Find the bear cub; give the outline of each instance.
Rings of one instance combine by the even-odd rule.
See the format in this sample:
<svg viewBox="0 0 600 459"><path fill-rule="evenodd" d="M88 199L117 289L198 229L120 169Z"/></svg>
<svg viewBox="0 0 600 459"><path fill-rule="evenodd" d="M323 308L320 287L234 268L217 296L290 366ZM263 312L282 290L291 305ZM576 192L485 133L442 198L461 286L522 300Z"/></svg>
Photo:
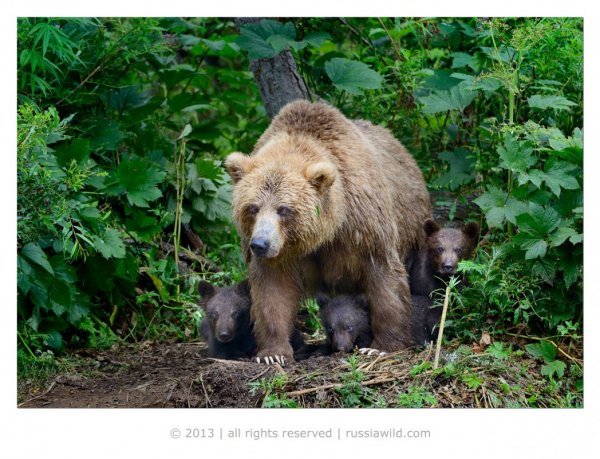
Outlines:
<svg viewBox="0 0 600 459"><path fill-rule="evenodd" d="M326 355L337 352L351 352L355 347L362 348L370 348L372 337L368 300L364 294L356 295L340 295L330 299L326 294L319 293L316 299L320 309L321 318L327 337L326 343L320 347L313 355ZM413 314L411 318L411 332L416 343L422 345L434 339L434 329L441 316L441 308L432 308L433 302L427 296L412 295L413 309Z"/></svg>
<svg viewBox="0 0 600 459"><path fill-rule="evenodd" d="M351 352L356 347L360 348L369 347L373 339L371 328L369 304L366 295L341 295L331 298L323 293L318 293L316 301L320 308L320 315L326 334L326 342L319 353Z"/></svg>
<svg viewBox="0 0 600 459"><path fill-rule="evenodd" d="M245 280L234 286L218 288L202 280L199 285L199 292L202 298L200 304L205 313L205 317L200 326L200 336L208 343L208 356L213 358L228 359L250 358L256 353L256 342L252 333L252 326L250 318L250 311L251 303L249 282Z"/></svg>
<svg viewBox="0 0 600 459"><path fill-rule="evenodd" d="M461 229L449 228L441 228L433 219L428 219L424 222L423 227L426 237L426 241L410 271L409 276L411 291L413 295L429 296L433 291L444 287L451 276L455 275L459 261L469 258L476 247L479 234L479 225L474 222L465 224Z"/></svg>
<svg viewBox="0 0 600 459"><path fill-rule="evenodd" d="M257 350L257 345L253 330L253 324L250 317L251 297L249 281L247 279L235 285L228 287L216 287L205 281L199 282L199 292L202 298L200 304L205 313L205 317L199 328L199 334L208 343L208 357L228 360L254 357ZM299 330L295 329L290 340L297 361L307 357L311 354L311 348L305 344L304 338Z"/></svg>

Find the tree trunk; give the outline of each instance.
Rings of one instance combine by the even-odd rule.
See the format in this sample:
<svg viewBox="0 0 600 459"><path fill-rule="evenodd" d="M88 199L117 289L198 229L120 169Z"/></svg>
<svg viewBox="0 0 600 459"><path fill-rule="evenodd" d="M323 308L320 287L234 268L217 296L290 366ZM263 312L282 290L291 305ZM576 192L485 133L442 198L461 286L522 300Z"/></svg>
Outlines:
<svg viewBox="0 0 600 459"><path fill-rule="evenodd" d="M273 118L283 106L292 101L298 99L311 100L310 95L305 83L298 72L294 59L289 49L286 49L273 58L250 60L250 68L254 75L257 84L266 110L269 117ZM239 30L245 24L258 22L263 18L236 18L235 23Z"/></svg>

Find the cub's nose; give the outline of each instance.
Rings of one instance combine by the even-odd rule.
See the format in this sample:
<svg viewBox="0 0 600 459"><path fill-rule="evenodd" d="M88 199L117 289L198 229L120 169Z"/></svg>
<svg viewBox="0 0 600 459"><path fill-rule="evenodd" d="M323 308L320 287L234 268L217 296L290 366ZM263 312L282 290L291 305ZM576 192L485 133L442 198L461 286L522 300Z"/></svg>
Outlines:
<svg viewBox="0 0 600 459"><path fill-rule="evenodd" d="M454 268L455 267L451 264L447 264L443 265L445 272L449 273L453 272Z"/></svg>
<svg viewBox="0 0 600 459"><path fill-rule="evenodd" d="M256 237L251 240L250 246L252 251L256 256L260 257L264 257L267 253L269 249L270 245L269 241L263 237Z"/></svg>
<svg viewBox="0 0 600 459"><path fill-rule="evenodd" d="M229 332L222 332L220 333L219 333L218 337L221 342L226 342L230 340L231 338L231 336Z"/></svg>

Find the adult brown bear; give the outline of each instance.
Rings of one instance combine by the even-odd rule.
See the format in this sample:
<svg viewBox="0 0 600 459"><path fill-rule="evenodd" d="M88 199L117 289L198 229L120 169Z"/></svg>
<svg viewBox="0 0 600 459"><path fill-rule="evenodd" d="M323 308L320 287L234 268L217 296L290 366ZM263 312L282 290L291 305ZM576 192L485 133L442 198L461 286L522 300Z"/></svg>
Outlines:
<svg viewBox="0 0 600 459"><path fill-rule="evenodd" d="M422 175L413 158L388 130L365 121L352 121L327 104L296 101L285 106L258 141L252 154L232 153L226 158L226 167L234 183L233 198L233 217L242 239L243 248L248 261L252 298L252 314L258 346L257 356L291 359L293 353L289 342L299 301L305 292L313 293L318 287L337 293L366 292L371 308L373 347L390 351L413 344L410 331L411 315L411 299L404 261L410 252L416 252L423 243L422 222L431 216L429 197Z"/></svg>

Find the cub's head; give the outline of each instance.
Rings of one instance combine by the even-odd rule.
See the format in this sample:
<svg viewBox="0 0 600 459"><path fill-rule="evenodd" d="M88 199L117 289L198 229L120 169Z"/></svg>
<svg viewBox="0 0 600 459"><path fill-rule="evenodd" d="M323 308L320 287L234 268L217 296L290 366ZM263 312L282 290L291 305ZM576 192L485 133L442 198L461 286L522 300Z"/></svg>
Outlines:
<svg viewBox="0 0 600 459"><path fill-rule="evenodd" d="M235 286L229 287L217 288L202 280L199 285L199 292L202 298L200 304L205 312L206 318L217 340L223 343L227 343L231 341L236 337L243 327L250 327L250 309L251 303L249 282L245 280Z"/></svg>
<svg viewBox="0 0 600 459"><path fill-rule="evenodd" d="M428 258L433 267L435 272L439 275L450 276L455 274L459 261L469 258L472 254L476 246L479 235L479 225L474 222L467 223L461 229L447 228L442 228L434 221L428 218L423 225L427 238L426 244L428 253Z"/></svg>
<svg viewBox="0 0 600 459"><path fill-rule="evenodd" d="M334 352L351 352L355 346L361 347L365 347L369 346L372 338L370 326L370 318L368 301L365 295L340 295L332 299L323 293L319 293L316 299L320 309L321 319L325 328L328 343L330 344Z"/></svg>
<svg viewBox="0 0 600 459"><path fill-rule="evenodd" d="M250 157L239 153L231 153L226 160L226 168L234 183L233 200L233 216L237 227L255 257L267 259L275 258L283 254L290 254L309 251L327 235L328 227L321 222L325 206L332 204L328 198L330 189L337 179L337 168L330 162L318 157L313 161L309 152L305 155L293 154L299 149L309 149L314 147L288 141L269 143L263 147L260 155Z"/></svg>

